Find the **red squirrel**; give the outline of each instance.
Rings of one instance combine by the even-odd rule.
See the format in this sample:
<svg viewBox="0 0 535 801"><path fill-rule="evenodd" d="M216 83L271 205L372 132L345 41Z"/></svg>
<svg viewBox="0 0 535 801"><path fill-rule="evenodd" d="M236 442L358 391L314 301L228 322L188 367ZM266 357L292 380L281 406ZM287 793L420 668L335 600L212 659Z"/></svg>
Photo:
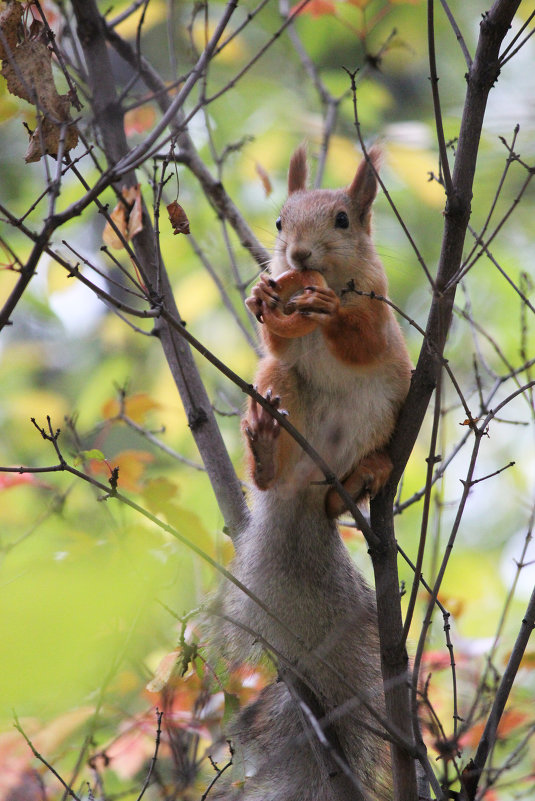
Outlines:
<svg viewBox="0 0 535 801"><path fill-rule="evenodd" d="M386 297L387 279L371 239L371 207L376 195L380 152L374 147L369 152L370 164L363 160L350 186L344 190L306 190L307 167L305 150L301 146L292 157L289 172L289 197L277 221L278 235L269 276L263 275L246 302L249 309L263 322L262 331L266 355L260 362L255 380L259 392L271 399L276 408L281 401L293 425L302 433L343 480L347 491L357 499L365 492L375 495L388 479L392 465L384 449L392 433L398 410L408 391L411 367L403 337L389 305L376 299L354 293L351 288ZM249 441L250 472L258 488L281 491L320 477L290 435L281 431L271 415L252 400L243 427ZM295 287L300 274L305 274L304 291L292 299L292 324L281 326L280 316L273 313L282 306L277 279L296 276ZM339 495L333 489L326 496L326 510L329 517L337 517L345 508ZM311 285L314 273L323 278L322 285ZM305 335L300 333L303 320L312 325Z"/></svg>
<svg viewBox="0 0 535 801"><path fill-rule="evenodd" d="M328 488L314 462L265 409L252 400L243 422L250 474L253 480L251 521L236 539L236 555L231 569L251 595L228 582L221 596L224 615L219 638L229 658L239 661L261 656L266 647L277 657L280 680L264 689L257 700L240 713L230 732L234 753L233 780L221 783L214 797L247 801L341 801L389 798L384 778L388 757L372 711L384 709L374 595L355 567L339 535L334 519L345 507L335 488ZM355 499L378 492L388 479L392 466L385 449L409 386L411 366L401 331L388 304L372 296L386 296L387 280L371 239L371 208L376 195L380 152L372 147L346 190L306 190L307 155L301 146L291 158L288 182L289 196L277 221L278 235L268 276L262 276L245 303L260 321L265 353L258 366L255 385L276 409L288 411L290 420L321 456ZM309 715L313 715L329 745L322 741ZM339 764L348 765L349 778Z"/></svg>

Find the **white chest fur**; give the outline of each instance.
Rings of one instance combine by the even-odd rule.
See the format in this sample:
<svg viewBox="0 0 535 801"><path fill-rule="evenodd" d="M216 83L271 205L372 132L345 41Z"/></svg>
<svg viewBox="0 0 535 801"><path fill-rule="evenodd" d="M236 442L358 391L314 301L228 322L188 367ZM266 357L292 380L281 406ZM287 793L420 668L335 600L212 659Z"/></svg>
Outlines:
<svg viewBox="0 0 535 801"><path fill-rule="evenodd" d="M328 348L321 332L317 330L306 336L294 340L285 355L285 360L292 369L297 383L297 394L304 406L299 410L303 435L339 477L344 477L364 455L384 445L384 432L390 430L390 422L394 417L397 399L390 363L364 366L346 366L336 358ZM316 470L310 475L312 468L310 460L304 453L297 470L302 474L304 480L318 480L322 475Z"/></svg>

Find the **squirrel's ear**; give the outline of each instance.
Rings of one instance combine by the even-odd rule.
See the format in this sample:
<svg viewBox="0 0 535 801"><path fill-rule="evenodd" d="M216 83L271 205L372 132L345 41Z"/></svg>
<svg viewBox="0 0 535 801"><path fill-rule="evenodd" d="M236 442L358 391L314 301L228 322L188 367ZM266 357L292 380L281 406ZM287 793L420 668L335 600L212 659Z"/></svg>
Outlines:
<svg viewBox="0 0 535 801"><path fill-rule="evenodd" d="M306 185L308 174L307 156L306 145L302 143L293 154L290 161L288 176L288 190L289 194L298 191L306 189Z"/></svg>
<svg viewBox="0 0 535 801"><path fill-rule="evenodd" d="M377 193L378 187L377 174L380 168L382 160L382 151L378 146L374 145L367 151L367 158L363 158L359 165L355 176L351 184L348 189L348 194L357 208L362 223L364 224L369 214L372 205Z"/></svg>

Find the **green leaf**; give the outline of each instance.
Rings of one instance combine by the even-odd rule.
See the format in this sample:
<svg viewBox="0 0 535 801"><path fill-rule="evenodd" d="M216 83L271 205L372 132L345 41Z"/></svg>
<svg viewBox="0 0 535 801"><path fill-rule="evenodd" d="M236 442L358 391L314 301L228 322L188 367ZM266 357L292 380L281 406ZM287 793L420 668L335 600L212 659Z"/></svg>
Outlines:
<svg viewBox="0 0 535 801"><path fill-rule="evenodd" d="M96 460L105 461L105 456L100 450L95 448L95 449L84 450L80 452L78 457L73 461L76 466L84 461L96 459Z"/></svg>

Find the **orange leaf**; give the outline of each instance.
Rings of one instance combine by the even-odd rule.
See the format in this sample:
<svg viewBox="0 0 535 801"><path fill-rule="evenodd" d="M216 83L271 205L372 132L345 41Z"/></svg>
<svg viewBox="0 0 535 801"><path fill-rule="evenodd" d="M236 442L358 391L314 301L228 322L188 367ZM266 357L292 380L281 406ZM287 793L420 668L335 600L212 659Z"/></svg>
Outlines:
<svg viewBox="0 0 535 801"><path fill-rule="evenodd" d="M136 422L142 423L147 413L150 411L161 408L161 405L146 393L137 393L124 397L123 406L125 415ZM102 414L105 419L114 419L120 414L120 405L117 398L110 398L102 407Z"/></svg>
<svg viewBox="0 0 535 801"><path fill-rule="evenodd" d="M291 15L309 14L313 17L318 17L331 14L332 15L336 15L336 7L333 0L309 0L311 1L301 8L302 3L297 3L291 10Z"/></svg>
<svg viewBox="0 0 535 801"><path fill-rule="evenodd" d="M114 459L104 462L97 460L91 462L91 473L110 476L111 470L118 468L119 470L118 483L120 488L136 492L140 490L142 486L141 481L147 465L154 461L154 456L148 452L131 449L123 451L116 455Z"/></svg>
<svg viewBox="0 0 535 801"><path fill-rule="evenodd" d="M142 422L149 411L161 408L161 405L146 393L137 393L127 397L124 404L126 415L136 422Z"/></svg>
<svg viewBox="0 0 535 801"><path fill-rule="evenodd" d="M520 664L520 668L528 669L533 670L535 667L535 651L526 651L523 656ZM507 664L511 655L511 651L504 658L504 664Z"/></svg>
<svg viewBox="0 0 535 801"><path fill-rule="evenodd" d="M497 735L497 740L503 740L516 729L528 720L528 714L515 709L511 709L504 712L498 726ZM473 749L477 748L483 734L485 727L485 722L475 724L461 739L460 742L463 746L467 745Z"/></svg>
<svg viewBox="0 0 535 801"><path fill-rule="evenodd" d="M188 234L190 233L189 220L183 208L177 201L174 201L166 207L169 214L169 219L174 230L173 232L175 235L181 233Z"/></svg>
<svg viewBox="0 0 535 801"><path fill-rule="evenodd" d="M129 111L125 114L124 121L126 135L129 136L135 133L143 133L148 130L154 125L156 118L156 112L153 106L145 105Z"/></svg>

